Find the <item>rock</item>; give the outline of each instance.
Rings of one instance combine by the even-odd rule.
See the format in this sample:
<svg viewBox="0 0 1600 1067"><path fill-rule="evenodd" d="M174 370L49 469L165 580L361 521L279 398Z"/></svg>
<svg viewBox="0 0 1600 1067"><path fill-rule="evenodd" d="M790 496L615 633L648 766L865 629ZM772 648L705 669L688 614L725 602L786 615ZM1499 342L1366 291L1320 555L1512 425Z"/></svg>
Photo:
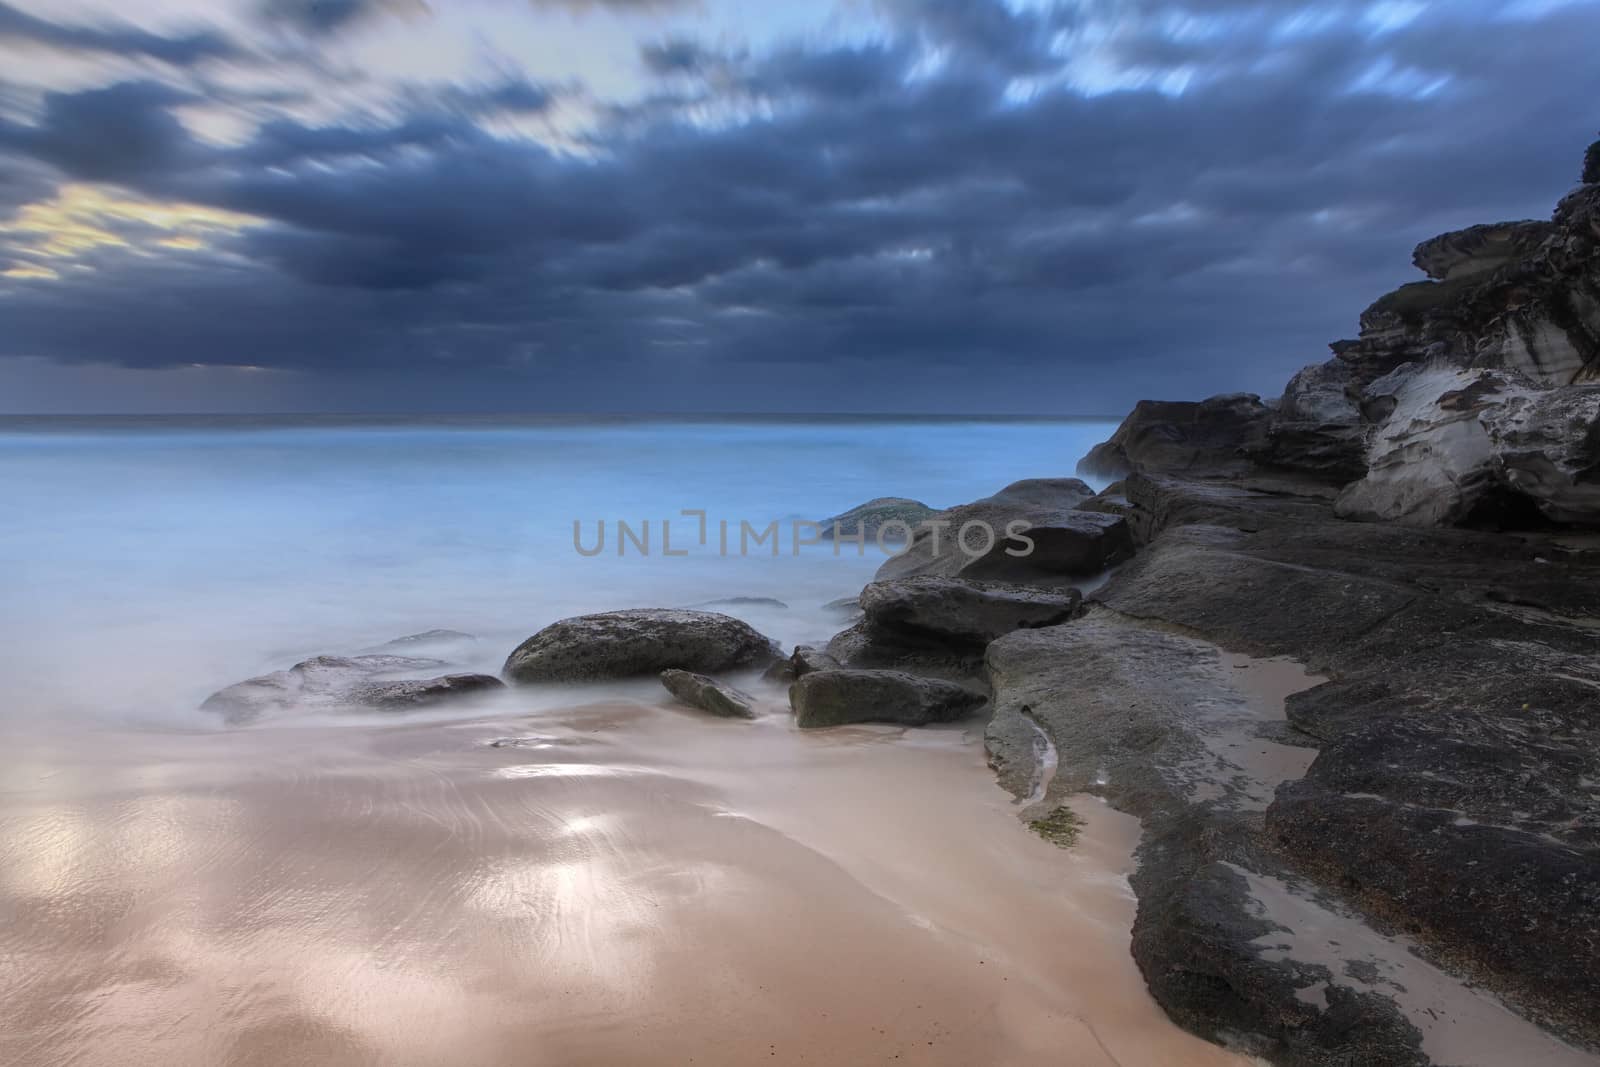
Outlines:
<svg viewBox="0 0 1600 1067"><path fill-rule="evenodd" d="M1095 447L1078 465L1078 474L1115 481L1133 472L1183 474L1193 477L1237 477L1252 469L1245 452L1258 446L1265 436L1270 411L1255 394L1219 395L1200 402L1140 401L1109 440Z"/></svg>
<svg viewBox="0 0 1600 1067"><path fill-rule="evenodd" d="M504 676L518 683L615 679L651 675L671 668L705 673L764 668L780 655L775 643L738 619L718 613L669 609L634 609L574 617L557 622L536 633L511 653L504 666Z"/></svg>
<svg viewBox="0 0 1600 1067"><path fill-rule="evenodd" d="M354 702L380 710L412 710L448 702L463 697L504 689L505 685L499 678L481 674L455 674L428 679L379 682L363 685L353 692Z"/></svg>
<svg viewBox="0 0 1600 1067"><path fill-rule="evenodd" d="M1270 722L1247 698L1215 647L1190 637L1146 628L1100 609L1069 626L1017 631L990 644L986 658L995 698L985 743L1002 783L1020 798L1033 796L1043 809L1074 793L1089 791L1140 817L1144 830L1132 883L1139 900L1131 950L1157 1000L1176 1021L1205 1036L1240 1046L1275 1062L1333 1065L1347 1063L1422 1064L1418 1031L1396 1004L1346 976L1341 964L1366 957L1340 946L1349 916L1329 916L1319 928L1330 942L1314 951L1270 950L1277 929L1303 925L1295 910L1306 902L1262 891L1289 875L1256 833L1260 816L1283 777L1309 761L1310 753L1262 739ZM1038 794L1043 769L1039 737L1047 738L1059 761L1047 792ZM1318 987L1326 990L1321 1002L1302 993Z"/></svg>
<svg viewBox="0 0 1600 1067"><path fill-rule="evenodd" d="M1340 485L1363 476L1367 471L1362 415L1352 393L1356 377L1349 363L1336 359L1326 363L1305 367L1292 378L1269 421L1265 440L1251 456L1266 466L1306 473Z"/></svg>
<svg viewBox="0 0 1600 1067"><path fill-rule="evenodd" d="M201 704L202 710L219 713L232 722L246 721L261 714L294 708L356 706L390 709L417 707L451 700L500 687L499 680L479 675L459 675L420 679L396 679L391 676L419 673L447 666L436 659L381 654L346 657L326 655L305 660L289 669L253 678L218 691Z"/></svg>
<svg viewBox="0 0 1600 1067"><path fill-rule="evenodd" d="M824 610L846 617L855 617L861 614L858 598L853 596L834 600L823 605Z"/></svg>
<svg viewBox="0 0 1600 1067"><path fill-rule="evenodd" d="M1554 225L1545 221L1523 221L1479 225L1439 236L1420 243L1414 251L1413 264L1431 278L1440 281L1451 281L1491 272L1511 262L1521 260L1535 253L1543 242L1554 233Z"/></svg>
<svg viewBox="0 0 1600 1067"><path fill-rule="evenodd" d="M713 607L757 607L787 610L790 605L776 598L762 597L738 596L704 602L693 606L698 609Z"/></svg>
<svg viewBox="0 0 1600 1067"><path fill-rule="evenodd" d="M823 670L837 669L842 665L824 651L811 646L796 646L790 658L796 678Z"/></svg>
<svg viewBox="0 0 1600 1067"><path fill-rule="evenodd" d="M436 655L447 655L461 652L476 644L478 638L472 634L446 629L435 629L404 636L365 650L368 654L415 654L430 653Z"/></svg>
<svg viewBox="0 0 1600 1067"><path fill-rule="evenodd" d="M796 646L790 657L778 661L772 665L764 675L765 680L787 684L808 673L821 670L837 669L843 665L831 655L812 646Z"/></svg>
<svg viewBox="0 0 1600 1067"><path fill-rule="evenodd" d="M1081 594L1075 589L1054 591L1003 583L927 575L877 581L865 587L860 597L868 629L903 641L983 645L1016 629L1056 625L1074 618L1081 609Z"/></svg>
<svg viewBox="0 0 1600 1067"><path fill-rule="evenodd" d="M705 676L681 670L670 669L661 672L660 679L667 690L681 702L724 718L754 719L755 715L753 698L732 687Z"/></svg>
<svg viewBox="0 0 1600 1067"><path fill-rule="evenodd" d="M853 723L879 722L918 726L957 720L971 714L985 703L985 696L954 683L917 676L898 671L841 669L820 671L804 675L790 688L790 702L801 728L817 728Z"/></svg>
<svg viewBox="0 0 1600 1067"><path fill-rule="evenodd" d="M884 497L874 499L823 521L821 525L820 537L831 539L838 535L848 537L865 536L871 543L888 522L903 524L904 534L899 533L899 527L893 528L885 534L886 541L908 540L920 524L934 514L934 510L921 502L906 498Z"/></svg>
<svg viewBox="0 0 1600 1067"><path fill-rule="evenodd" d="M1586 184L1600 183L1600 139L1589 146L1585 153L1583 169L1581 173L1581 181Z"/></svg>
<svg viewBox="0 0 1600 1067"><path fill-rule="evenodd" d="M1341 517L1429 526L1492 522L1525 525L1542 513L1543 520L1573 524L1600 524L1600 386L1575 386L1558 390L1545 389L1513 372L1464 369L1438 362L1426 365L1408 364L1366 387L1364 406L1381 416L1368 448L1367 475L1344 489L1335 508Z"/></svg>
<svg viewBox="0 0 1600 1067"><path fill-rule="evenodd" d="M990 497L941 512L925 524L902 553L886 561L877 571L877 579L930 575L1019 580L1094 574L1128 556L1133 545L1124 521L1116 515L1078 510L1078 506L1094 496L1094 491L1078 479L1034 479L1016 483Z"/></svg>
<svg viewBox="0 0 1600 1067"><path fill-rule="evenodd" d="M1126 489L1149 523L1145 549L1092 597L1128 618L1177 627L1251 654L1293 656L1332 676L1332 682L1289 699L1289 720L1324 743L1306 778L1281 788L1265 816L1270 843L1298 872L1351 905L1411 931L1432 953L1513 1001L1525 1012L1593 1042L1600 1033L1587 1006L1600 998L1600 957L1589 948L1600 927L1600 795L1583 784L1600 781L1600 667L1592 621L1600 615L1600 553L1571 552L1552 540L1457 529L1341 522L1324 502L1134 476ZM1008 705L1004 687L996 683L997 721ZM1065 637L1083 621L1039 633Z"/></svg>
<svg viewBox="0 0 1600 1067"><path fill-rule="evenodd" d="M847 668L901 670L921 675L962 682L979 678L982 670L982 645L970 643L936 642L873 629L863 620L832 637L826 648L826 656Z"/></svg>

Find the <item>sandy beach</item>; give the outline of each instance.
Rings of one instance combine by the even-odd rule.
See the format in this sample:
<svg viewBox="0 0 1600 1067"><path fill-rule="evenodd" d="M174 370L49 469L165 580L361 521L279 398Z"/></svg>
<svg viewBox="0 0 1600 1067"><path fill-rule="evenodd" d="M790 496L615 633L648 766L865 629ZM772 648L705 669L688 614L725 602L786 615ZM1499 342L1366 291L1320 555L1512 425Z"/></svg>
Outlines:
<svg viewBox="0 0 1600 1067"><path fill-rule="evenodd" d="M32 737L9 768L0 833L2 1060L11 1064L614 1063L1234 1064L1245 1062L1177 1030L1150 999L1126 949L1134 904L1125 880L1137 824L1090 799L1078 807L1087 824L1076 848L1066 852L1032 834L993 779L974 729L859 727L803 735L774 704L755 724L716 721L662 703L616 701L553 713L424 724L274 725L240 731Z"/></svg>

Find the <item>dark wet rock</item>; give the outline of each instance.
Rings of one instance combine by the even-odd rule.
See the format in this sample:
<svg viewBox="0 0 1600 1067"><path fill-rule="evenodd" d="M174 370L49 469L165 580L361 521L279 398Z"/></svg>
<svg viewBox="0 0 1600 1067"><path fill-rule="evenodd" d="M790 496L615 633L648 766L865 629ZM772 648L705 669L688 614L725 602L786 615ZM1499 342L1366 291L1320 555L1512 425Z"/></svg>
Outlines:
<svg viewBox="0 0 1600 1067"><path fill-rule="evenodd" d="M429 679L384 681L362 685L351 693L355 703L380 710L414 710L449 702L465 697L505 689L504 683L496 677L480 674L453 674Z"/></svg>
<svg viewBox="0 0 1600 1067"><path fill-rule="evenodd" d="M1132 544L1125 524L1117 515L1080 510L1078 506L1094 497L1094 491L1079 479L1032 479L1014 483L992 496L941 512L927 522L902 553L886 561L876 574L881 579L927 575L1008 580L1030 580L1091 575L1131 554Z"/></svg>
<svg viewBox="0 0 1600 1067"><path fill-rule="evenodd" d="M822 670L800 677L790 689L790 702L801 728L817 728L854 723L878 722L918 726L957 720L972 714L986 702L983 694L953 683L891 670Z"/></svg>
<svg viewBox="0 0 1600 1067"><path fill-rule="evenodd" d="M1080 612L1082 597L1076 589L1050 590L1005 583L927 575L872 582L859 596L869 630L893 640L914 643L982 645L1016 629L1056 625L1074 618Z"/></svg>
<svg viewBox="0 0 1600 1067"><path fill-rule="evenodd" d="M811 646L796 646L790 658L796 678L819 671L839 668L841 664L824 651Z"/></svg>
<svg viewBox="0 0 1600 1067"><path fill-rule="evenodd" d="M740 620L719 613L669 609L634 609L568 618L548 626L519 646L505 662L504 676L519 683L613 679L653 675L670 668L712 674L741 669L763 669L779 656L776 644Z"/></svg>
<svg viewBox="0 0 1600 1067"><path fill-rule="evenodd" d="M843 664L825 651L811 646L797 646L789 657L773 664L764 676L767 680L787 684L806 674L821 670L839 669Z"/></svg>
<svg viewBox="0 0 1600 1067"><path fill-rule="evenodd" d="M910 538L919 525L934 514L934 510L922 502L906 498L885 497L874 499L823 521L819 536L829 539L836 537L851 538L863 536L870 542L877 538L882 530L886 542L901 541ZM885 530L885 525L891 523L899 524Z"/></svg>
<svg viewBox="0 0 1600 1067"><path fill-rule="evenodd" d="M826 656L847 668L874 670L902 670L916 674L956 681L966 681L980 677L982 672L982 645L970 643L935 642L870 628L864 619L833 636L826 647Z"/></svg>
<svg viewBox="0 0 1600 1067"><path fill-rule="evenodd" d="M1258 738L1266 724L1237 686L1237 679L1212 646L1187 636L1150 629L1101 610L1067 626L1015 632L990 644L987 657L995 711L985 734L991 762L1006 787L1021 797L1034 793L1043 809L1073 793L1093 792L1141 818L1145 829L1133 882L1139 901L1131 948L1157 1000L1181 1024L1206 1036L1238 1043L1277 1062L1332 1065L1352 1062L1420 1065L1419 1033L1395 1004L1345 979L1326 963L1271 949L1272 935L1288 919L1281 902L1261 887L1281 881L1287 872L1263 842L1260 819L1276 785L1307 758ZM1041 736L1048 738L1060 760L1049 792L1037 797ZM1244 758L1266 749L1291 752L1291 757ZM1326 992L1322 1004L1302 994L1320 987Z"/></svg>
<svg viewBox="0 0 1600 1067"><path fill-rule="evenodd" d="M1354 371L1349 363L1337 359L1304 368L1291 379L1270 418L1264 440L1258 440L1247 454L1264 467L1289 469L1340 485L1363 476L1367 470L1365 429L1358 404L1359 396Z"/></svg>
<svg viewBox="0 0 1600 1067"><path fill-rule="evenodd" d="M1589 1005L1600 995L1600 797L1600 581L1600 553L1568 550L1554 537L1340 522L1325 501L1134 476L1127 486L1147 546L1092 598L1127 616L1183 628L1245 652L1299 657L1333 680L1288 700L1289 719L1324 744L1305 779L1285 786L1266 816L1271 842L1297 871L1366 912L1410 931L1440 959L1508 997L1525 1013L1583 1039L1600 1039Z"/></svg>
<svg viewBox="0 0 1600 1067"><path fill-rule="evenodd" d="M1140 401L1109 440L1095 447L1078 465L1078 473L1097 478L1120 479L1133 472L1179 474L1195 477L1234 477L1248 472L1253 465L1247 454L1265 438L1270 411L1254 393L1219 395L1200 402Z"/></svg>
<svg viewBox="0 0 1600 1067"><path fill-rule="evenodd" d="M709 601L693 606L699 609L715 607L756 607L788 610L789 605L783 601L775 598L765 597L737 596Z"/></svg>
<svg viewBox="0 0 1600 1067"><path fill-rule="evenodd" d="M218 691L202 703L202 710L218 713L237 723L263 714L301 707L326 708L349 706L395 709L445 702L500 686L498 680L472 674L421 679L397 677L417 674L447 666L442 660L382 653L347 657L324 655L305 660L289 669L253 678Z"/></svg>
<svg viewBox="0 0 1600 1067"><path fill-rule="evenodd" d="M736 688L706 676L681 670L671 669L661 672L660 679L664 687L681 702L720 717L750 719L755 717L754 699Z"/></svg>

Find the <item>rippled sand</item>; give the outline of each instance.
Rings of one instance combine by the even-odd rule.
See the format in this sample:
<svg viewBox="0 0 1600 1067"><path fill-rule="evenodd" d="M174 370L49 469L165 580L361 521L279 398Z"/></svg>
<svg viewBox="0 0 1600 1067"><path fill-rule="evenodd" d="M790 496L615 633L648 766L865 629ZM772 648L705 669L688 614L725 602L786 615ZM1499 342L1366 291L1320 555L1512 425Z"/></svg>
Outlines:
<svg viewBox="0 0 1600 1067"><path fill-rule="evenodd" d="M1128 955L1130 819L1085 801L1086 833L1075 851L1063 852L1027 831L985 767L981 742L967 731L860 728L801 735L778 710L754 724L723 722L667 707L624 703L465 723L275 726L229 732L13 738L0 795L0 1064L562 1064L690 1063L1204 1065L1245 1062L1176 1030L1152 1003Z"/></svg>

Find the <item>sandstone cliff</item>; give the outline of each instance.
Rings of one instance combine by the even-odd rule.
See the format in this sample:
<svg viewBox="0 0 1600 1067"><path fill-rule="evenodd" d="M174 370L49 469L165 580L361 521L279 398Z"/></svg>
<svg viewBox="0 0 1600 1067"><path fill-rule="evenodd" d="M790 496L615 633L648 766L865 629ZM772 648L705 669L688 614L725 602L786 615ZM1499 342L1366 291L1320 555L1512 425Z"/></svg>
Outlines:
<svg viewBox="0 0 1600 1067"><path fill-rule="evenodd" d="M1591 147L1582 185L1559 203L1551 220L1479 225L1421 243L1412 260L1429 277L1381 297L1361 315L1359 338L1333 343L1334 359L1301 370L1275 403L1238 395L1195 403L1140 404L1111 441L1095 449L1079 468L1085 473L1111 478L1134 472L1235 479L1281 472L1313 479L1339 490L1336 511L1343 518L1421 525L1600 525L1600 172L1600 150Z"/></svg>

